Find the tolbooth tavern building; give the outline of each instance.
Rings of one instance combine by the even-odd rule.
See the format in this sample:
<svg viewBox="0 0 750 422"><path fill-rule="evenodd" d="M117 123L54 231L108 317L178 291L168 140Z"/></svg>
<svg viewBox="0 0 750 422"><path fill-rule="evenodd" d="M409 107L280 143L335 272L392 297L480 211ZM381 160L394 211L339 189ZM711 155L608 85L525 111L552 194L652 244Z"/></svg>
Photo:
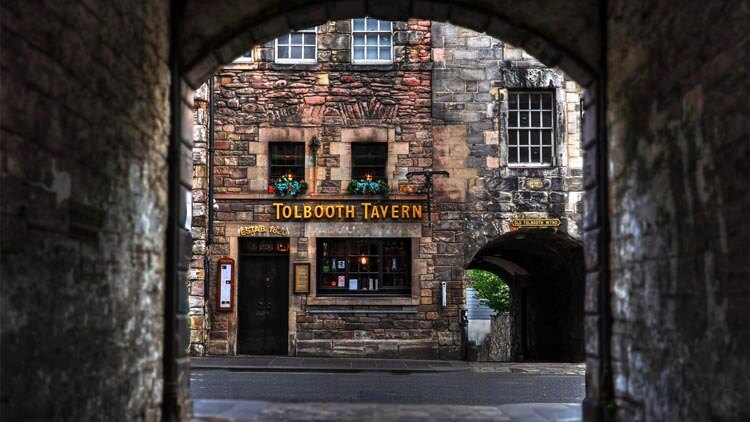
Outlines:
<svg viewBox="0 0 750 422"><path fill-rule="evenodd" d="M464 359L467 346L465 326L467 267L496 272L511 286L513 359L576 360L583 359L583 270L581 246L582 180L580 88L560 71L546 67L521 50L489 36L444 23L420 20L393 22L364 18L331 22L289 34L253 49L219 71L196 94L193 199L193 257L189 279L192 355L276 354L280 355L447 359Z"/></svg>

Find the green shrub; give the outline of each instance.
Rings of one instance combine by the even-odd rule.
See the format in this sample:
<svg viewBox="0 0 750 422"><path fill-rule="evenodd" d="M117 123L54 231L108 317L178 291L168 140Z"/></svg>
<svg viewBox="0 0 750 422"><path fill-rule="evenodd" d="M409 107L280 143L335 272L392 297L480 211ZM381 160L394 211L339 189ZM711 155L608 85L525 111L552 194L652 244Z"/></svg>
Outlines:
<svg viewBox="0 0 750 422"><path fill-rule="evenodd" d="M508 286L500 277L493 273L481 270L472 269L467 271L469 278L469 284L476 292L476 296L482 304L487 306L499 313L506 312L510 310L510 290Z"/></svg>

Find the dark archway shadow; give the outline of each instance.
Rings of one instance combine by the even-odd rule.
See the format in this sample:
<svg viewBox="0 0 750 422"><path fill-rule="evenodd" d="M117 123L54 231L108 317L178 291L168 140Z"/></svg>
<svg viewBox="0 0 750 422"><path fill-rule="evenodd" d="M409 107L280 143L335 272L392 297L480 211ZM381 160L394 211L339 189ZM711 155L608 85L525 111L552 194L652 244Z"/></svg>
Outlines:
<svg viewBox="0 0 750 422"><path fill-rule="evenodd" d="M558 362L579 362L584 360L584 267L582 242L568 235L551 230L528 229L507 233L498 237L479 250L468 265L466 269L480 269L497 274L509 285L511 293L511 359Z"/></svg>

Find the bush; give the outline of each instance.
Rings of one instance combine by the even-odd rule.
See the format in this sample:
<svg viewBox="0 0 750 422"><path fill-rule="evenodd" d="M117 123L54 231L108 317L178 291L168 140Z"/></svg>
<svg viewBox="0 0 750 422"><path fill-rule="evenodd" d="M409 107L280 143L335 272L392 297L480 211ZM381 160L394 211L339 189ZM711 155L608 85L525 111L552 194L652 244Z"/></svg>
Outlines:
<svg viewBox="0 0 750 422"><path fill-rule="evenodd" d="M500 277L493 273L481 270L472 269L467 271L469 278L469 284L476 292L476 296L482 304L487 306L499 313L506 312L510 310L510 290L508 286Z"/></svg>

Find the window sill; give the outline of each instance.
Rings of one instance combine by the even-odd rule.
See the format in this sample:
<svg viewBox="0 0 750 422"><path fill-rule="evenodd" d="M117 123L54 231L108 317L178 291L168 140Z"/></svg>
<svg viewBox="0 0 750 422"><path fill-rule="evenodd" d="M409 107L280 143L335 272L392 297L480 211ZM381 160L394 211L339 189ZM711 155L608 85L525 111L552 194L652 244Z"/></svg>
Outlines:
<svg viewBox="0 0 750 422"><path fill-rule="evenodd" d="M507 166L510 169L548 169L556 167L554 164L512 164L508 163Z"/></svg>
<svg viewBox="0 0 750 422"><path fill-rule="evenodd" d="M363 60L365 61L352 61L351 64L354 65L358 66L367 65L387 65L385 66L391 65L395 62L391 61L369 61Z"/></svg>

